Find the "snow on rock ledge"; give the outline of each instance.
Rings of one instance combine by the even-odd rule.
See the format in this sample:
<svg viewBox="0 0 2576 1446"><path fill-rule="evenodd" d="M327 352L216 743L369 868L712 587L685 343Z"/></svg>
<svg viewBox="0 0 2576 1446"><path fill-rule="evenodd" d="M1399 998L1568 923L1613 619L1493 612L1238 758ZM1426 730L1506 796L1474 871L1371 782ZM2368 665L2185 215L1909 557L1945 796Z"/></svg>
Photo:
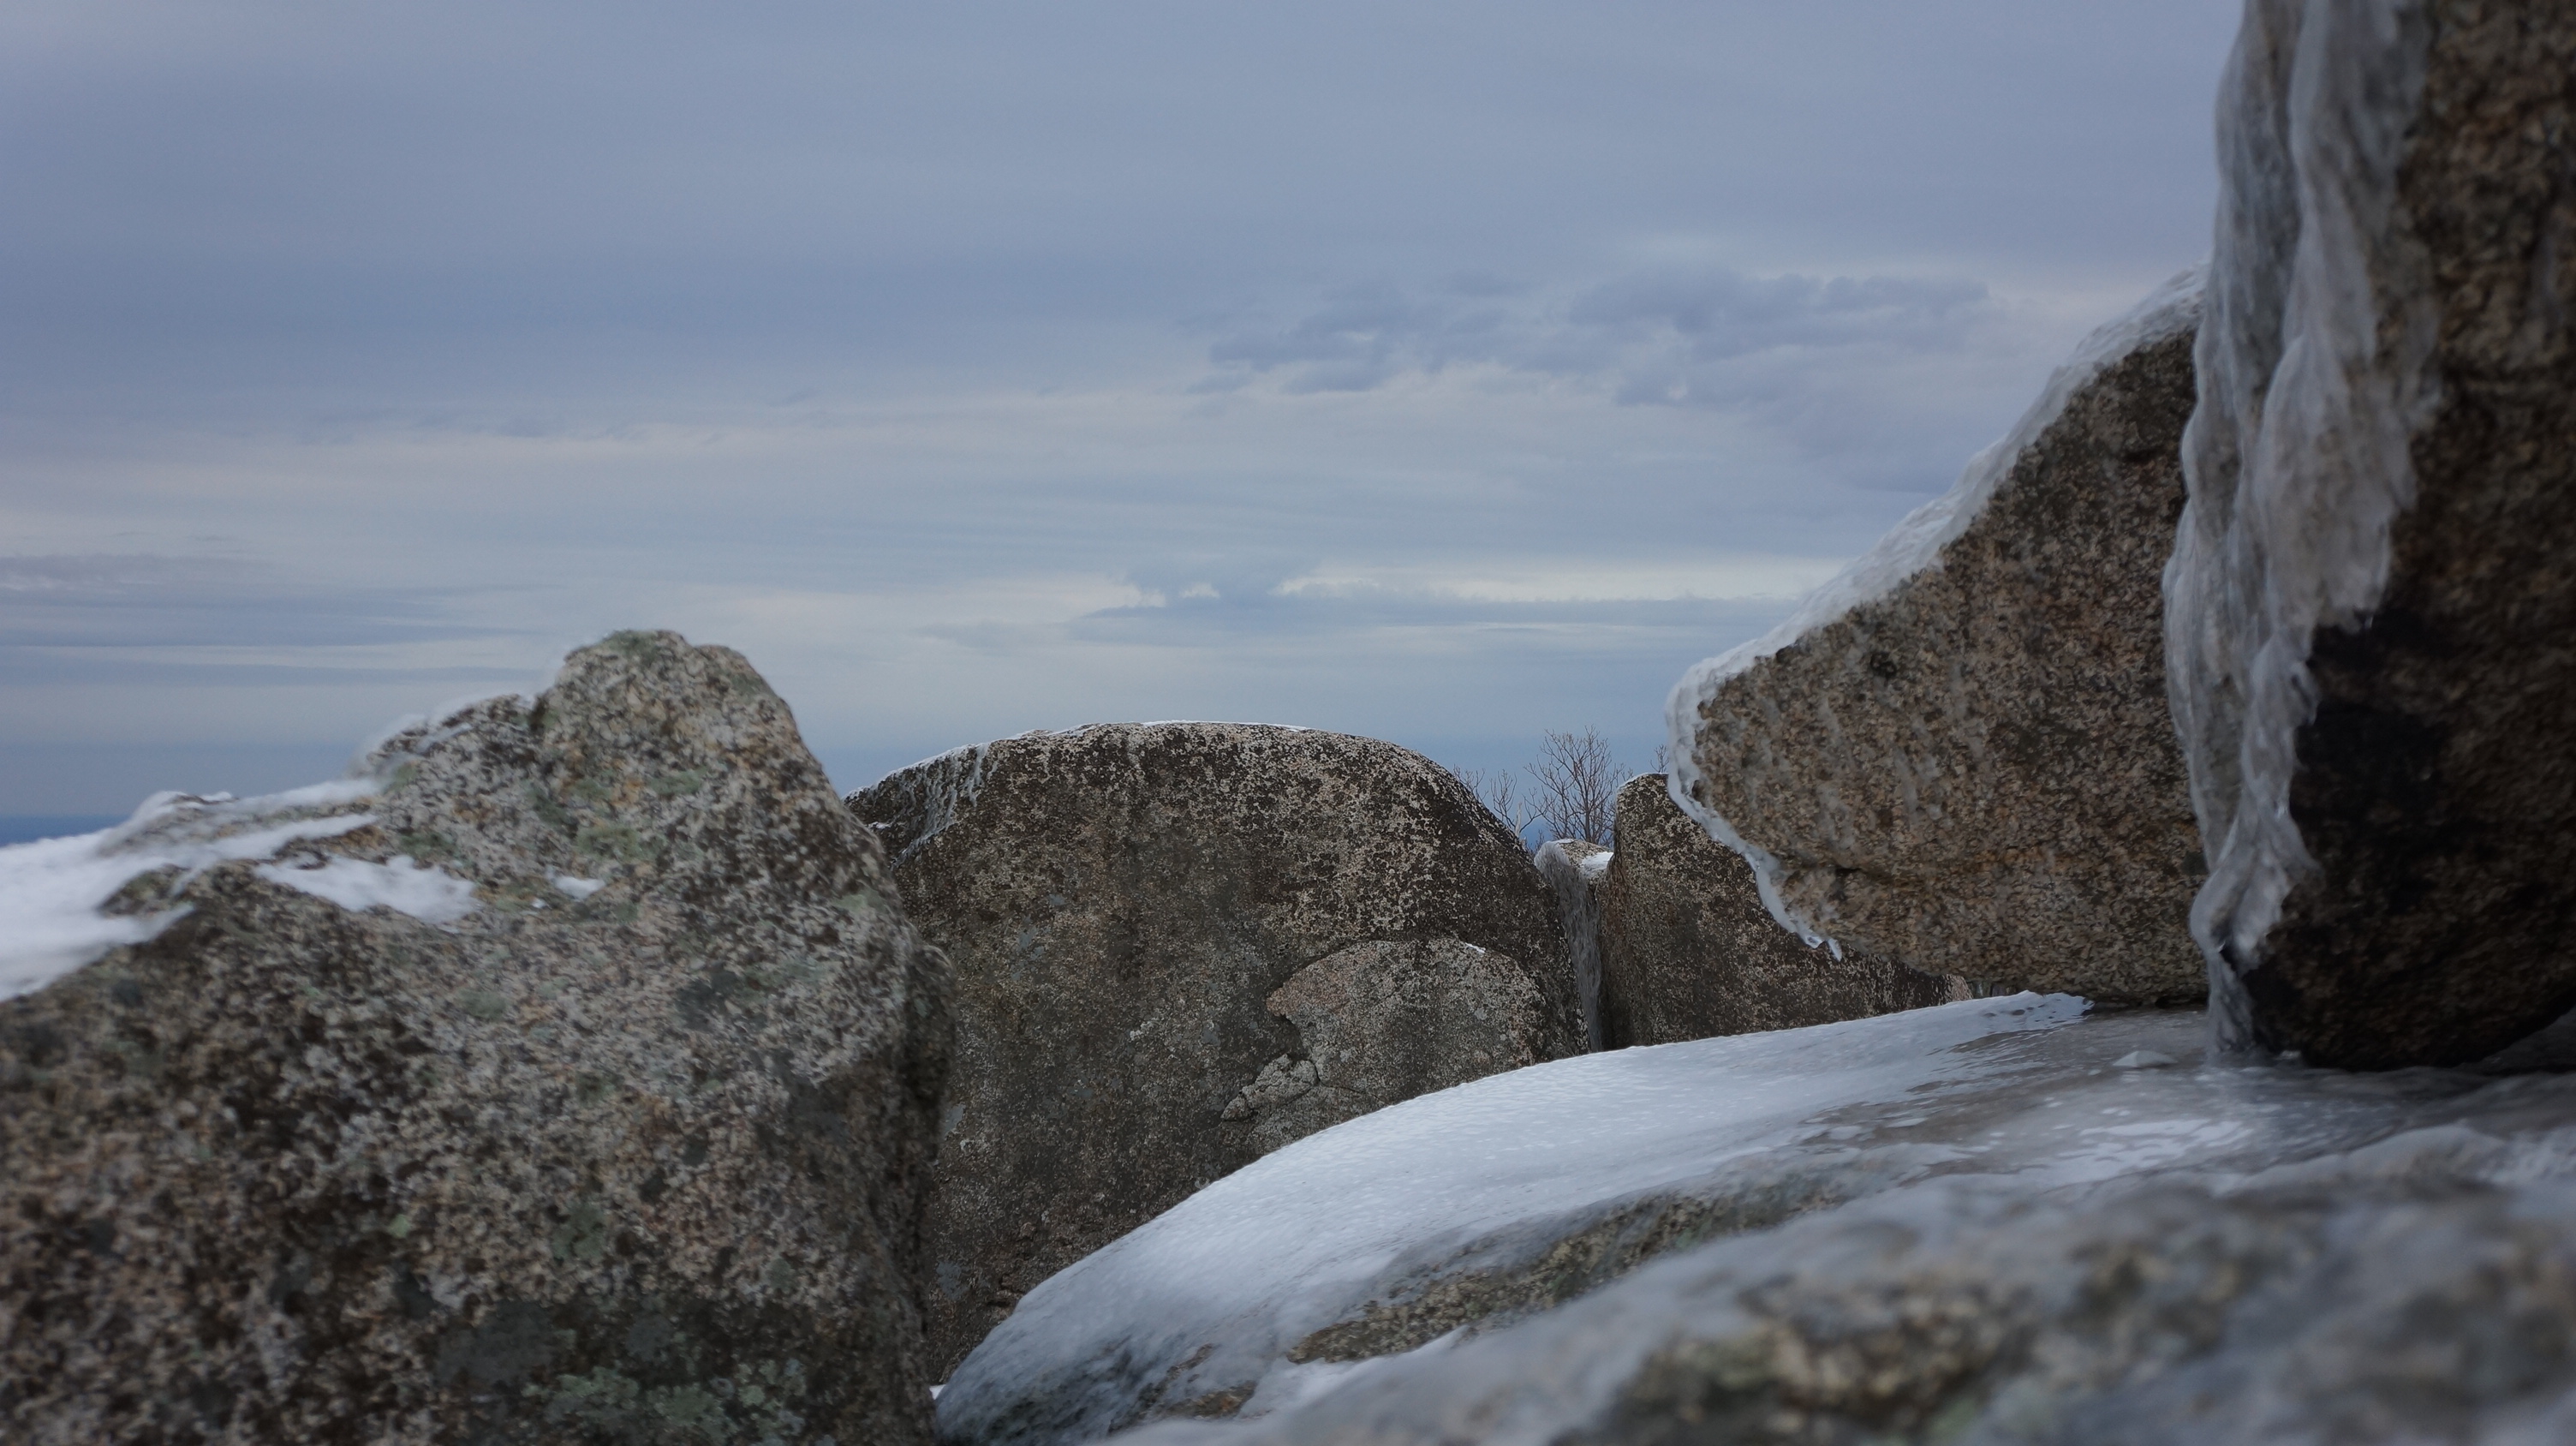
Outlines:
<svg viewBox="0 0 2576 1446"><path fill-rule="evenodd" d="M1692 669L1671 694L1672 799L1753 864L1764 901L1782 924L1941 975L2125 1001L2198 999L2206 986L2184 921L2200 864L2184 770L2166 704L2158 582L2183 497L2178 444L2193 398L2191 345L2200 310L2200 275L2188 272L2088 339L2008 437L1977 457L1951 492L1919 510L1772 633Z"/></svg>
<svg viewBox="0 0 2576 1446"><path fill-rule="evenodd" d="M2576 123L2576 6L2256 1L2249 5L2220 103L2221 200L2208 325L2199 343L2200 401L2185 448L2191 498L2166 583L2173 704L2214 869L2192 912L2226 1039L2358 1068L2474 1058L2576 1004L2576 876L2565 855L2576 821L2576 338L2576 190L2569 187L2564 137Z"/></svg>

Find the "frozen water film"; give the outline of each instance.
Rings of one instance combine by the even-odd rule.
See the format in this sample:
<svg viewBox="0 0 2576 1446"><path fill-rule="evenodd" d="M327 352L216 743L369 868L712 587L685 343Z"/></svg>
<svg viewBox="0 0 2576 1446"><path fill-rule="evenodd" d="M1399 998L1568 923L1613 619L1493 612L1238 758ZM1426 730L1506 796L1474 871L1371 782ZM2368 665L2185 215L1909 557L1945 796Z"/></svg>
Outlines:
<svg viewBox="0 0 2576 1446"><path fill-rule="evenodd" d="M2419 1070L2378 1076L2201 1064L2204 1021L2197 1011L2094 1013L2068 996L2016 995L1806 1029L1589 1055L1512 1072L1402 1104L1311 1137L1231 1176L1040 1286L959 1370L941 1404L943 1430L964 1440L1084 1441L1190 1400L1243 1398L1246 1416L1279 1411L1435 1350L1371 1359L1351 1341L1422 1345L1456 1324L1432 1311L1430 1332L1403 1333L1407 1313L1488 1292L1461 1314L1483 1331L1557 1304L1514 1283L1564 1265L1563 1243L1689 1201L1702 1234L1725 1234L1893 1193L1915 1202L1885 1208L1939 1215L1996 1194L2026 1202L2071 1201L2112 1180L2237 1180L2410 1136L2449 1153L2501 1150L2483 1130L2576 1118L2576 1085ZM2523 1149L2514 1168L2554 1177L2569 1155L2554 1132L2548 1149Z"/></svg>
<svg viewBox="0 0 2576 1446"><path fill-rule="evenodd" d="M2388 583L2390 524L2415 498L2408 442L2432 403L2433 291L2390 222L2408 121L2423 83L2427 20L2419 7L2388 0L2330 4L2254 0L2222 84L2219 120L2221 195L2206 321L2196 347L2199 401L2183 445L2189 497L2165 580L2169 688L2211 869L2192 910L2192 929L2209 962L2214 1030L2227 1048L2251 1043L2240 976L2254 966L2291 885L2313 867L2288 802L2297 732L2315 712L2307 658L2316 631L2366 616Z"/></svg>

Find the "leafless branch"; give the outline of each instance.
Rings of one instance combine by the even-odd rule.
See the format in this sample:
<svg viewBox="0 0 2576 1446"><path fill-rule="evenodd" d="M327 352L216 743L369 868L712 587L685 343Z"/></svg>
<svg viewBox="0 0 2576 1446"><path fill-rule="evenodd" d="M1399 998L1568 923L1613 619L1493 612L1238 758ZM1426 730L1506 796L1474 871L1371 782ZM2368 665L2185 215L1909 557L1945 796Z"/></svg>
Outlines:
<svg viewBox="0 0 2576 1446"><path fill-rule="evenodd" d="M1612 815L1618 789L1624 779L1606 739L1588 725L1580 734L1549 730L1538 760L1526 768L1536 790L1531 812L1555 837L1581 839L1605 845L1611 841Z"/></svg>
<svg viewBox="0 0 2576 1446"><path fill-rule="evenodd" d="M1480 801L1518 837L1524 836L1530 825L1536 821L1536 814L1519 792L1516 776L1507 768L1490 770L1460 769L1456 774L1478 797Z"/></svg>

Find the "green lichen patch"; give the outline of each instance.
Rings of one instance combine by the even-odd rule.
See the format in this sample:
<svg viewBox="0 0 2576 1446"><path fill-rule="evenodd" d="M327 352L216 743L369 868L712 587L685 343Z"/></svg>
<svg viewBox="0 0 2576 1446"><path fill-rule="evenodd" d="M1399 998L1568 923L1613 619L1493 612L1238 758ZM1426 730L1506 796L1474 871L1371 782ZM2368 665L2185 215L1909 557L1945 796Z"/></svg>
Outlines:
<svg viewBox="0 0 2576 1446"><path fill-rule="evenodd" d="M597 1198L585 1196L575 1201L549 1237L549 1246L554 1259L560 1262L597 1262L607 1253L610 1237L607 1212Z"/></svg>
<svg viewBox="0 0 2576 1446"><path fill-rule="evenodd" d="M683 770L653 779L649 785L652 792L665 798L691 796L701 791L706 781L705 774L696 770Z"/></svg>
<svg viewBox="0 0 2576 1446"><path fill-rule="evenodd" d="M575 838L575 848L585 855L622 862L647 862L658 856L662 847L660 840L646 837L633 825L620 821L587 822L579 826Z"/></svg>
<svg viewBox="0 0 2576 1446"><path fill-rule="evenodd" d="M439 863L456 858L458 851L455 842L443 832L426 829L399 833L396 838L397 848L420 862Z"/></svg>
<svg viewBox="0 0 2576 1446"><path fill-rule="evenodd" d="M490 989L470 989L457 996L458 1006L471 1017L484 1022L497 1021L511 1012L512 1003L506 995Z"/></svg>

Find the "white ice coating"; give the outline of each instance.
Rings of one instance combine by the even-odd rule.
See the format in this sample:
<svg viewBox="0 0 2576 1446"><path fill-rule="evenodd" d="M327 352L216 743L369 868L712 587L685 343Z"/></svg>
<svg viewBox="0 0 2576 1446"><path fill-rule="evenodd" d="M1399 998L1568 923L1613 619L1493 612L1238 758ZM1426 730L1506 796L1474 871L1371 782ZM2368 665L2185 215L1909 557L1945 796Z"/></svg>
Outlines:
<svg viewBox="0 0 2576 1446"><path fill-rule="evenodd" d="M578 877L566 874L558 874L550 877L549 882L556 889L577 901L585 900L606 886L604 881Z"/></svg>
<svg viewBox="0 0 2576 1446"><path fill-rule="evenodd" d="M901 779L918 815L919 827L895 857L898 862L919 851L936 835L963 816L980 792L993 741L957 748L894 771L877 785ZM869 820L873 826L885 827L891 820Z"/></svg>
<svg viewBox="0 0 2576 1446"><path fill-rule="evenodd" d="M0 847L0 999L26 993L123 945L147 941L178 916L179 910L147 915L110 915L101 909L127 882L160 869L175 868L192 873L224 861L269 858L294 842L340 835L373 822L371 814L330 813L374 796L374 780L349 779L252 799L200 798L174 793L155 794L126 822L96 833Z"/></svg>
<svg viewBox="0 0 2576 1446"><path fill-rule="evenodd" d="M1974 524L2021 454L2061 417L2074 395L2116 361L2198 324L2206 267L2179 272L2123 315L2093 331L2052 375L2041 395L2006 436L1976 454L1952 489L1909 514L1868 551L1805 597L1790 618L1763 635L1693 666L1668 695L1669 795L1684 813L1751 864L1760 898L1774 918L1812 946L1826 942L1813 922L1799 917L1787 906L1780 889L1781 866L1775 854L1745 839L1726 818L1698 801L1697 739L1701 708L1729 680L1853 609L1885 597L1909 579L1940 564L1942 550Z"/></svg>
<svg viewBox="0 0 2576 1446"><path fill-rule="evenodd" d="M431 923L452 923L479 908L473 883L405 855L398 855L383 864L336 855L314 866L264 864L253 870L260 878L325 899L352 912L382 906Z"/></svg>
<svg viewBox="0 0 2576 1446"><path fill-rule="evenodd" d="M1596 884L1606 877L1614 854L1607 850L1586 856L1576 862L1576 866L1585 880Z"/></svg>
<svg viewBox="0 0 2576 1446"><path fill-rule="evenodd" d="M2213 1027L2223 1048L2251 1043L2239 973L2252 967L2292 885L2315 868L2288 807L2296 734L2315 714L2308 659L2314 633L2366 617L2387 588L2390 525L2415 499L2408 443L2436 401L2429 361L2438 319L2395 214L2396 174L2421 93L2429 39L2422 7L2395 0L2252 0L2222 83L2219 120L2221 191L2206 324L2197 342L2198 404L2183 441L2188 500L2164 579L2168 685L2211 872L2194 902L2190 926L2209 963Z"/></svg>
<svg viewBox="0 0 2576 1446"><path fill-rule="evenodd" d="M1892 1218L1942 1219L1962 1183L2009 1198L2071 1199L2106 1182L2173 1176L2224 1189L2280 1171L2419 1146L2456 1164L2466 1150L2508 1174L2575 1176L2576 1079L2491 1080L2431 1069L2376 1075L2201 1063L2202 1017L2192 1011L2087 1012L2080 999L2022 994L1804 1029L1576 1056L1423 1096L1317 1133L1234 1173L1040 1285L960 1367L939 1402L943 1438L976 1439L1010 1418L1015 1442L1095 1439L1153 1383L1167 1402L1258 1381L1243 1414L1257 1417L1339 1389L1360 1373L1408 1369L1406 1356L1350 1364L1289 1362L1293 1343L1391 1296L1418 1266L1531 1260L1571 1227L1640 1197L1727 1180L1751 1197L1786 1179L1826 1180L1838 1196ZM1583 1402L1567 1399L1555 1425L1580 1419Z"/></svg>

